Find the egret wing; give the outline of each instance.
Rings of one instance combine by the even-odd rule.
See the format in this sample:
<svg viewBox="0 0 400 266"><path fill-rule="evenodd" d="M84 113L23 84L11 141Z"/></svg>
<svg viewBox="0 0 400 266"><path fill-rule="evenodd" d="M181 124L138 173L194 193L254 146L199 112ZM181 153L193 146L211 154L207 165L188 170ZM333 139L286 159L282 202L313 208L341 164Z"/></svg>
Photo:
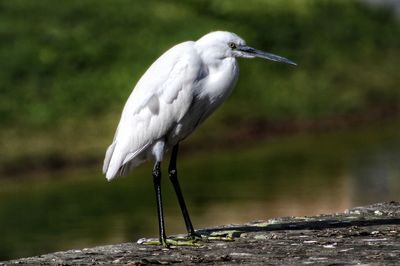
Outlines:
<svg viewBox="0 0 400 266"><path fill-rule="evenodd" d="M194 97L202 66L202 62L195 49L192 42L186 42L172 48L155 61L138 82L128 100L124 108L113 142L107 151L104 163L103 170L109 180L115 177L126 173L126 166L129 165L129 170L146 160L146 155L142 153L152 144L166 135L176 123L180 121L188 111Z"/></svg>

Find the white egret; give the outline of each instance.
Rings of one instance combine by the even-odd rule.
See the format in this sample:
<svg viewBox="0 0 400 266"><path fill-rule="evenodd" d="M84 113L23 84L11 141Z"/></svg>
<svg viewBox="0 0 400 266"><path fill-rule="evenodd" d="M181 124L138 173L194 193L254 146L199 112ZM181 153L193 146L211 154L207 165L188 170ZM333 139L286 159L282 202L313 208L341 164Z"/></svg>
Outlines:
<svg viewBox="0 0 400 266"><path fill-rule="evenodd" d="M167 245L164 223L160 181L161 177L160 165L166 152L172 148L172 152L168 170L170 179L175 190L184 219L189 237L197 236L191 222L177 178L176 163L179 143L195 130L229 95L234 87L238 78L239 70L236 58L253 58L257 57L293 65L297 65L286 58L252 48L246 45L245 41L232 32L216 31L207 34L196 41L189 41L178 44L167 51L153 63L140 79L125 104L112 144L108 147L105 157L103 171L109 181L119 176L125 175L140 164L148 160L155 161L152 174L156 196L160 238L161 245Z"/></svg>

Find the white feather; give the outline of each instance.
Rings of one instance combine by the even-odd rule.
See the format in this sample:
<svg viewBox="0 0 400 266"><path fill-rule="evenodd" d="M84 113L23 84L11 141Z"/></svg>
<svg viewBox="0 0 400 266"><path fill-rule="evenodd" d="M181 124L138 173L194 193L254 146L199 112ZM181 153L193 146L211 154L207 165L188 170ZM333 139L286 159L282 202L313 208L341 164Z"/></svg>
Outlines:
<svg viewBox="0 0 400 266"><path fill-rule="evenodd" d="M204 36L195 42L190 41L179 44L170 49L154 62L141 78L130 95L124 108L121 117L113 142L107 150L103 166L103 170L108 180L126 174L141 163L149 159L161 161L165 152L171 147L185 138L223 102L231 92L237 80L239 69L237 64L236 57L252 58L257 57L296 65L290 60L246 46L244 41L235 34L227 32L213 32Z"/></svg>
<svg viewBox="0 0 400 266"><path fill-rule="evenodd" d="M141 162L149 158L140 158L141 153L144 153L149 148L158 140L166 137L167 132L182 119L187 112L193 100L196 88L198 74L202 69L201 59L195 49L193 42L187 42L178 45L172 48L160 57L146 72L139 81L128 99L123 111L113 143L108 150L104 164L103 170L106 174L107 179L110 180L118 175L120 167L132 161L132 164L138 155Z"/></svg>

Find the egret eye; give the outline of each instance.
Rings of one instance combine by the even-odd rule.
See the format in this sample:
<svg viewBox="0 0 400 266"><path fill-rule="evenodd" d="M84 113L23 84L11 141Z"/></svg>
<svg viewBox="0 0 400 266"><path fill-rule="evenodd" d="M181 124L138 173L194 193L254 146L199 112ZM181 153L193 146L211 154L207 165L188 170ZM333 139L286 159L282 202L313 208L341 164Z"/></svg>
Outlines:
<svg viewBox="0 0 400 266"><path fill-rule="evenodd" d="M235 43L231 42L229 43L228 44L231 49L236 49L237 47Z"/></svg>

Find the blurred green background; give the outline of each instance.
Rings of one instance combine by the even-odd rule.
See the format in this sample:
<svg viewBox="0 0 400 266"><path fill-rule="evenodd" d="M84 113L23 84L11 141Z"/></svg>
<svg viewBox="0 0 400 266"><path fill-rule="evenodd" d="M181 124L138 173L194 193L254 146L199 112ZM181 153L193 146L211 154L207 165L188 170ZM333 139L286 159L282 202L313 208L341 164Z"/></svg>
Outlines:
<svg viewBox="0 0 400 266"><path fill-rule="evenodd" d="M307 215L343 210L352 206L387 200L400 200L400 87L398 64L400 56L400 20L392 6L366 4L375 1L249 0L192 1L104 0L38 1L14 0L0 2L0 244L0 260L33 255L60 250L135 240L140 237L158 235L150 164L143 165L128 177L108 184L100 172L105 149L111 141L123 106L135 83L153 61L168 48L179 42L196 39L213 30L227 30L237 33L251 46L287 57L300 65L296 68L260 60L240 60L241 73L238 85L229 100L192 136L183 144L179 165L182 186L196 228L229 223L237 223L278 216ZM168 180L163 180L167 227L167 233L182 233L184 228L176 200Z"/></svg>

